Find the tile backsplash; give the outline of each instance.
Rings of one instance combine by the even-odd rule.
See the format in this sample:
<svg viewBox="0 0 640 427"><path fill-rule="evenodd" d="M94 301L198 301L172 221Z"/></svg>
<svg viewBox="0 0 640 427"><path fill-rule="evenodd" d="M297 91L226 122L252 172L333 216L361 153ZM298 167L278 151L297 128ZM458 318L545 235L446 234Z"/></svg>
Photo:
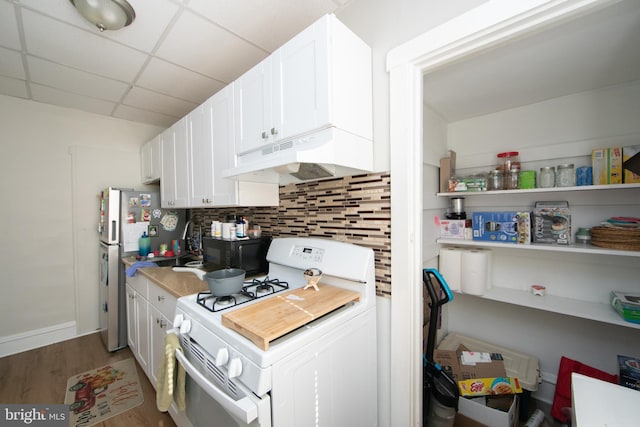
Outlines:
<svg viewBox="0 0 640 427"><path fill-rule="evenodd" d="M224 221L227 215L246 215L250 224L259 224L264 234L274 237L292 236L330 238L373 248L375 256L377 295L390 297L391 293L390 270L391 266L390 239L390 173L377 173L327 180L281 186L279 190L280 196L280 205L276 207L246 207L195 209L191 210L191 220L202 225L205 233L209 235L211 220Z"/></svg>

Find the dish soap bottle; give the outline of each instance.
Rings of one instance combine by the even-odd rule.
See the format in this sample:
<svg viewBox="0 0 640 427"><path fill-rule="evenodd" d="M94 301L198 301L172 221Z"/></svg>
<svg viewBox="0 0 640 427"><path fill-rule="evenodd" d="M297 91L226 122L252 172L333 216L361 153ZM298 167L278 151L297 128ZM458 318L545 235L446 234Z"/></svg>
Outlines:
<svg viewBox="0 0 640 427"><path fill-rule="evenodd" d="M139 255L144 257L148 256L148 255L150 251L150 238L145 231L139 240Z"/></svg>

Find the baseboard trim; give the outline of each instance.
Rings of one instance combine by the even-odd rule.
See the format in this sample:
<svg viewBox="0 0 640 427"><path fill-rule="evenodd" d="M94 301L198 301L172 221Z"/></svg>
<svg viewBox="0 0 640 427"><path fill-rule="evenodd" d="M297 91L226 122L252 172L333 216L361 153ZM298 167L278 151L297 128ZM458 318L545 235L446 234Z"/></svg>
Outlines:
<svg viewBox="0 0 640 427"><path fill-rule="evenodd" d="M10 355L52 344L74 338L78 337L76 321L59 324L44 328L8 336L0 337L0 357L4 357Z"/></svg>

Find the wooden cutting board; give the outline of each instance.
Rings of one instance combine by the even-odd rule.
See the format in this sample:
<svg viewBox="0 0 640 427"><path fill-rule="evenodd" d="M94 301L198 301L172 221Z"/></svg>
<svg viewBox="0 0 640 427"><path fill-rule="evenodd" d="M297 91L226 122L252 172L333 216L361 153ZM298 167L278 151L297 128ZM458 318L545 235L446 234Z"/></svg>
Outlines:
<svg viewBox="0 0 640 427"><path fill-rule="evenodd" d="M254 304L233 311L222 315L222 325L232 329L249 339L262 350L268 350L270 342L352 301L360 301L360 293L319 283L317 291L312 288L304 290L300 288L295 290L279 293L275 296Z"/></svg>

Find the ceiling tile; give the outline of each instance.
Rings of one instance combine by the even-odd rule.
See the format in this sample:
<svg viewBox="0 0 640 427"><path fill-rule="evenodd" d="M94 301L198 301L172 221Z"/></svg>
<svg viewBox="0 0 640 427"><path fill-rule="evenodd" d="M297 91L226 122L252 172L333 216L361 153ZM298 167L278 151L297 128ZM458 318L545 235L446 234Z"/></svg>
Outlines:
<svg viewBox="0 0 640 427"><path fill-rule="evenodd" d="M135 11L136 15L134 22L129 26L117 31L108 31L100 32L95 26L84 19L75 9L69 1L63 1L21 0L21 3L36 10L92 32L99 36L116 41L146 52L151 52L159 38L177 11L180 6L168 0L129 0Z"/></svg>
<svg viewBox="0 0 640 427"><path fill-rule="evenodd" d="M8 78L0 76L0 94L16 97L28 99L29 95L27 91L26 82L23 80Z"/></svg>
<svg viewBox="0 0 640 427"><path fill-rule="evenodd" d="M16 49L20 49L20 42L17 24L16 22L14 5L8 2L0 1L0 45L10 48Z"/></svg>
<svg viewBox="0 0 640 427"><path fill-rule="evenodd" d="M7 77L16 78L24 80L26 79L26 76L22 59L22 55L18 52L0 47L0 74Z"/></svg>
<svg viewBox="0 0 640 427"><path fill-rule="evenodd" d="M130 106L139 108L147 111L151 111L177 117L182 117L195 108L197 104L164 95L138 87L133 87L123 100L123 104Z"/></svg>
<svg viewBox="0 0 640 427"><path fill-rule="evenodd" d="M225 83L220 82L189 70L172 64L157 58L152 58L136 82L137 86L147 88L171 96L187 100L199 104L224 87Z"/></svg>
<svg viewBox="0 0 640 427"><path fill-rule="evenodd" d="M28 53L65 65L107 77L125 81L130 81L136 76L147 56L133 49L112 42L107 39L25 9L23 15L26 43Z"/></svg>
<svg viewBox="0 0 640 427"><path fill-rule="evenodd" d="M34 57L28 56L28 61L29 73L32 81L46 86L55 87L78 94L115 102L119 102L130 86L119 81L109 79L92 74L70 68Z"/></svg>
<svg viewBox="0 0 640 427"><path fill-rule="evenodd" d="M267 56L267 52L235 36L216 25L189 11L184 11L157 52L157 56L174 63L181 64L185 67L219 80L228 83L234 80L241 74L259 62Z"/></svg>
<svg viewBox="0 0 640 427"><path fill-rule="evenodd" d="M37 84L31 84L32 97L35 101L72 108L104 115L110 115L114 108L115 103L110 102L62 91Z"/></svg>
<svg viewBox="0 0 640 427"><path fill-rule="evenodd" d="M179 117L174 117L158 113L136 109L136 108L124 105L119 105L116 109L113 115L114 117L132 121L151 124L167 128L179 120Z"/></svg>
<svg viewBox="0 0 640 427"><path fill-rule="evenodd" d="M294 36L317 20L321 16L336 9L336 4L330 0L273 0L269 1L259 0L234 1L222 0L192 0L189 4L189 8L206 17L212 21L224 26L234 33L268 51L272 52ZM252 10L249 15L246 10Z"/></svg>

